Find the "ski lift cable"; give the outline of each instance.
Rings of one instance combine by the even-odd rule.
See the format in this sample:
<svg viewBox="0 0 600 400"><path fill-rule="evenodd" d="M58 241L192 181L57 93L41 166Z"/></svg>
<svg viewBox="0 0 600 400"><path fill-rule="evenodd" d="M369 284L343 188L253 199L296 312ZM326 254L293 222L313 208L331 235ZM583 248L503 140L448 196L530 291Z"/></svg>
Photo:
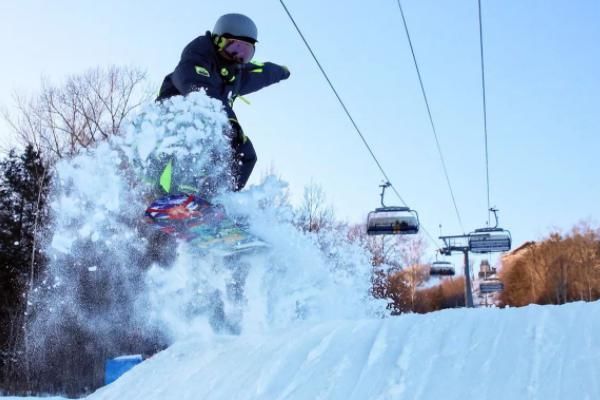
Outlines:
<svg viewBox="0 0 600 400"><path fill-rule="evenodd" d="M280 0L280 2L291 21L320 70L336 97L359 136L387 182L391 181L368 143L352 116L341 97L338 93L328 75L325 71L299 27L284 2ZM405 206L407 206L407 204L400 194L394 189L394 191Z"/></svg>
<svg viewBox="0 0 600 400"><path fill-rule="evenodd" d="M481 71L482 97L483 103L483 118L484 132L485 154L486 176L487 200L487 204L488 216L487 220L489 226L491 209L490 202L490 187L489 166L488 143L487 116L487 106L486 95L485 74L484 55L483 36L481 0L478 0L478 11L479 33L480 49Z"/></svg>
<svg viewBox="0 0 600 400"><path fill-rule="evenodd" d="M421 225L421 229L435 246L439 248L440 248L438 241L433 237L425 227ZM395 194L400 198L400 195L396 189L392 184L391 187Z"/></svg>
<svg viewBox="0 0 600 400"><path fill-rule="evenodd" d="M454 193L445 161L433 119L427 95L424 86L419 66L417 61L408 27L403 9L400 0L396 0L399 8L404 28L408 41L418 78L420 86L425 103L430 123L435 140L436 145L443 170L450 193L456 216L462 231L465 232L461 217Z"/></svg>
<svg viewBox="0 0 600 400"><path fill-rule="evenodd" d="M336 97L360 138L370 154L386 181L390 183L390 187L403 204L407 206L406 202L392 183L387 174L371 148L341 97L338 93L328 75L322 66L312 48L305 37L283 0L279 0L283 8L317 65ZM435 245L439 247L437 242L429 232L422 226L422 229L428 237Z"/></svg>
<svg viewBox="0 0 600 400"><path fill-rule="evenodd" d="M383 208L386 208L384 202L385 189L390 186L392 189L399 198L401 196L400 195L394 186L393 186L389 181L380 186L384 189L382 189L381 198L381 204ZM421 225L423 224L419 224L421 232L422 231L423 231L433 244L439 248L439 244L436 240L429 232L426 228ZM417 215L417 219L418 221L418 217Z"/></svg>

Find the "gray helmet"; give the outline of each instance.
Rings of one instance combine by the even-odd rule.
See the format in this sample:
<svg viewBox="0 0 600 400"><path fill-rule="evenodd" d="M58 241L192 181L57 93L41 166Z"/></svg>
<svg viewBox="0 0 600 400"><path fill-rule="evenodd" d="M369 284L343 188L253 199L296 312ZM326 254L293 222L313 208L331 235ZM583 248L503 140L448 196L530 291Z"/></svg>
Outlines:
<svg viewBox="0 0 600 400"><path fill-rule="evenodd" d="M226 35L226 34L237 37L250 39L256 42L257 40L257 28L254 22L248 17L244 15L235 13L225 14L218 19L212 33L219 36Z"/></svg>

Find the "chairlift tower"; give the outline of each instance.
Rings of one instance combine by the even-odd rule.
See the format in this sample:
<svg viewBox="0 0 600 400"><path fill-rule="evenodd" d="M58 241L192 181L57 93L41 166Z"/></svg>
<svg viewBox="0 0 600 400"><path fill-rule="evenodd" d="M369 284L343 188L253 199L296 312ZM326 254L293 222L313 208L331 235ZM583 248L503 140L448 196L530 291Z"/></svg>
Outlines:
<svg viewBox="0 0 600 400"><path fill-rule="evenodd" d="M453 251L461 251L464 255L465 293L465 301L466 307L473 307L472 283L471 279L469 261L469 252L478 253L482 253L503 252L511 249L512 239L509 231L498 227L497 209L490 207L490 212L494 213L495 223L494 227L480 228L469 234L446 236L439 236L446 246L440 250L440 254L451 255ZM495 291L498 288L494 287Z"/></svg>
<svg viewBox="0 0 600 400"><path fill-rule="evenodd" d="M452 235L448 236L440 236L439 238L445 243L445 247L439 250L441 254L449 256L454 252L462 252L464 256L465 293L465 306L468 308L473 308L474 306L473 302L472 285L469 262L469 253L470 249L469 242L469 235Z"/></svg>

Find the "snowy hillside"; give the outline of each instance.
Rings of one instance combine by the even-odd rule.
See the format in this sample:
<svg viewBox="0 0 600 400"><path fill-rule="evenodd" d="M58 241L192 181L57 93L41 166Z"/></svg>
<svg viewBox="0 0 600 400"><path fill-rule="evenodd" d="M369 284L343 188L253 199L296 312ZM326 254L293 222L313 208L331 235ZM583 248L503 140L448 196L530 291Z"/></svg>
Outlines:
<svg viewBox="0 0 600 400"><path fill-rule="evenodd" d="M199 338L182 341L133 369L116 382L90 396L89 400L112 399L435 399L600 399L598 376L600 361L600 303L577 303L561 306L534 306L518 309L451 310L425 315L409 315L383 320L333 321L262 336L220 337L204 340Z"/></svg>

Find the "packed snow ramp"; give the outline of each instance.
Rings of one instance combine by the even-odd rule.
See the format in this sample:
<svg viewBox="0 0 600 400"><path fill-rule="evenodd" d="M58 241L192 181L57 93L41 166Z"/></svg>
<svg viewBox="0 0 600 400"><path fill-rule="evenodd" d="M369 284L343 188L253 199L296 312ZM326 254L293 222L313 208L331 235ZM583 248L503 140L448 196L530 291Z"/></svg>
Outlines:
<svg viewBox="0 0 600 400"><path fill-rule="evenodd" d="M257 336L216 336L211 339L196 338L182 341L136 367L114 383L90 396L92 400L109 399L356 399L596 399L600 398L598 379L600 367L600 303L578 303L561 306L532 306L516 309L449 310L425 315L408 315L380 320L333 321L311 326L302 326L276 334Z"/></svg>

